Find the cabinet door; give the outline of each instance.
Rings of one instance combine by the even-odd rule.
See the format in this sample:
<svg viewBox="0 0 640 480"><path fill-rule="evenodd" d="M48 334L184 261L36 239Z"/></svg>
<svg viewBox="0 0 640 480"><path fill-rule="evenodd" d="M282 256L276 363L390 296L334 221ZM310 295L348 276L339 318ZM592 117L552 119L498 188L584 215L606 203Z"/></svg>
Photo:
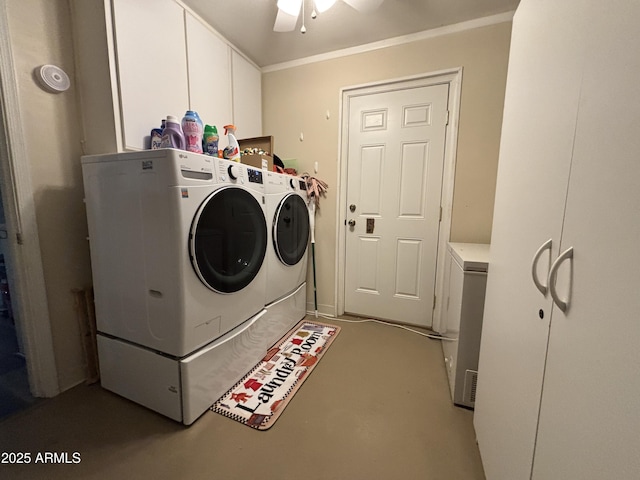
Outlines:
<svg viewBox="0 0 640 480"><path fill-rule="evenodd" d="M188 106L187 64L186 59L184 18L183 9L172 0L113 0L114 26L118 71L118 80L124 149L142 149L146 147L145 137L149 137L151 128L160 127L161 120L169 114L182 118Z"/></svg>
<svg viewBox="0 0 640 480"><path fill-rule="evenodd" d="M187 11L186 16L186 29L188 58L190 109L197 111L203 122L217 127L220 137L223 133L223 126L232 122L232 98L230 56L230 47L214 33Z"/></svg>
<svg viewBox="0 0 640 480"><path fill-rule="evenodd" d="M553 259L558 252L573 143L581 70L579 33L571 27L577 12L565 3L552 0L522 0L514 18L505 102L487 286L478 374L474 421L480 451L487 478L493 480L528 480L531 473L551 311L551 300L540 293L531 280L531 260L539 246L552 238ZM539 276L544 283L551 256L545 254L540 260Z"/></svg>
<svg viewBox="0 0 640 480"><path fill-rule="evenodd" d="M640 247L640 57L637 53L640 48L640 3L623 0L606 2L580 2L580 9L587 16L589 36L584 46L588 54L582 88L562 243L562 248L574 247L573 265L568 261L560 268L558 294L563 299L570 295L570 303L566 314L554 307L542 401L533 477L540 480L569 479L640 479L640 415L637 408L640 388ZM568 292L566 277L573 276L573 288Z"/></svg>
<svg viewBox="0 0 640 480"><path fill-rule="evenodd" d="M234 123L237 128L236 136L240 139L254 137L262 135L261 80L261 72L243 57L232 49L233 105Z"/></svg>

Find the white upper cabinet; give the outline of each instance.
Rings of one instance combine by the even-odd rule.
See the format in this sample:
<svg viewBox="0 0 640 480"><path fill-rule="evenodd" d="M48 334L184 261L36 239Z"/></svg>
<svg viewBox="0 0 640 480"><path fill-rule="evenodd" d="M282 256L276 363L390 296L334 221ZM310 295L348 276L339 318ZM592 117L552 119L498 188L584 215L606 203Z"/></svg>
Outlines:
<svg viewBox="0 0 640 480"><path fill-rule="evenodd" d="M235 51L232 50L233 105L234 117L234 124L237 128L236 137L240 139L254 137L262 135L262 128L261 107L262 103L261 94L261 71Z"/></svg>
<svg viewBox="0 0 640 480"><path fill-rule="evenodd" d="M215 125L222 137L224 124L237 124L239 139L262 135L261 92L261 70L234 50L231 45L198 17L180 3L172 0L69 0L73 15L78 85L81 97L83 126L85 132L84 153L105 153L149 148L150 129L159 128L168 114L181 119L188 109L196 110L205 124Z"/></svg>
<svg viewBox="0 0 640 480"><path fill-rule="evenodd" d="M217 35L188 12L185 12L186 34L187 45L190 101L190 108L198 113L204 124L216 125L219 135L223 134L223 126L233 122L231 72L231 48Z"/></svg>
<svg viewBox="0 0 640 480"><path fill-rule="evenodd" d="M123 149L146 149L150 129L160 127L161 120L170 114L182 118L189 105L184 16L183 9L172 0L113 0L114 31L123 138Z"/></svg>

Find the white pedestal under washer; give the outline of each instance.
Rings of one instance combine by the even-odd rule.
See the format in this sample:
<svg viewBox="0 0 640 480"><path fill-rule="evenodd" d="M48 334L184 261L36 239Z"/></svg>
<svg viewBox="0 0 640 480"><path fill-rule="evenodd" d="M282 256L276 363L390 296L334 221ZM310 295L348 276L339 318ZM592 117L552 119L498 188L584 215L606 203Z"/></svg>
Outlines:
<svg viewBox="0 0 640 480"><path fill-rule="evenodd" d="M263 322L269 327L268 339L274 343L298 321L304 317L306 310L306 283L310 226L305 182L298 177L272 172L265 172L266 209L268 230L266 305L267 313Z"/></svg>
<svg viewBox="0 0 640 480"><path fill-rule="evenodd" d="M82 159L95 295L102 382L104 387L180 421L191 423L215 400L261 358L268 345L255 333L257 321L263 314L266 283L266 255L268 236L265 217L263 173L236 163L231 174L222 171L216 158L170 149L86 157ZM236 359L231 366L223 357L229 357L230 350Z"/></svg>

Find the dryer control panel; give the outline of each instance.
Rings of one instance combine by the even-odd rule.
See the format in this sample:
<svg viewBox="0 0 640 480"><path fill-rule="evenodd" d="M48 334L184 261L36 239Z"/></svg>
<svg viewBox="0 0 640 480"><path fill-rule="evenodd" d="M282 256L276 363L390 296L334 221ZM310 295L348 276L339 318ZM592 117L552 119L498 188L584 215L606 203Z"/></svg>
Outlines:
<svg viewBox="0 0 640 480"><path fill-rule="evenodd" d="M254 183L263 184L263 176L262 171L253 169L251 168L247 168L247 173L248 181Z"/></svg>

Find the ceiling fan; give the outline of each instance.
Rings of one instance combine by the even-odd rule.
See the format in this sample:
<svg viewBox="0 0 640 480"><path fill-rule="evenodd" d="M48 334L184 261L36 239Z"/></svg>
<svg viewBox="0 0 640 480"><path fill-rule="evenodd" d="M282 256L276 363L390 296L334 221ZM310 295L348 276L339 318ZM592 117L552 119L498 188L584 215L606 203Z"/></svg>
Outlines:
<svg viewBox="0 0 640 480"><path fill-rule="evenodd" d="M304 0L278 0L277 4L278 10L274 26L274 31L279 32L289 32L294 30L301 10L303 13L303 21L301 33L305 33L306 29L304 25ZM373 11L378 8L384 0L342 0L359 12L366 13ZM329 9L337 0L311 0L313 4L312 18L316 18L317 12L321 13Z"/></svg>

